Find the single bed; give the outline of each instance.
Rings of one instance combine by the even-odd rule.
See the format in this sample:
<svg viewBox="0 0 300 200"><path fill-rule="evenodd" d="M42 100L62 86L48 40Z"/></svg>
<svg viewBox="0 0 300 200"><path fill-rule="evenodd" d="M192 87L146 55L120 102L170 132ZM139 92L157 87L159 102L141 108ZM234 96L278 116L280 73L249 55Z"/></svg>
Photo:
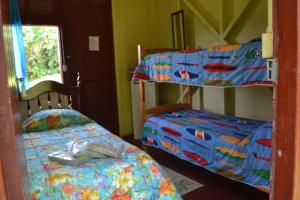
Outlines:
<svg viewBox="0 0 300 200"><path fill-rule="evenodd" d="M272 123L267 121L262 121L240 118L203 111L199 111L188 109L183 110L155 115L148 117L144 125L142 141L145 145L152 146L161 149L188 161L234 180L246 183L268 192L270 175L271 155Z"/></svg>
<svg viewBox="0 0 300 200"><path fill-rule="evenodd" d="M199 86L241 87L245 86L258 85L272 86L272 82L268 78L267 61L261 57L262 53L262 46L261 39L255 39L245 43L241 44L225 45L211 48L190 50L177 51L173 51L165 49L165 52L160 51L152 54L148 54L144 56L142 61L137 67L133 75L133 80L137 79L149 81L185 84Z"/></svg>
<svg viewBox="0 0 300 200"><path fill-rule="evenodd" d="M25 149L25 155L29 180L31 199L117 199L181 199L170 179L159 165L147 154L138 148L127 143L79 112L71 109L54 109L42 110L41 107L39 112L35 113L23 122L23 138ZM82 140L93 142L104 141L117 148L124 145L125 149L122 158L115 158L93 159L76 166L64 165L48 160L48 154L65 149L68 142L73 141L84 141ZM48 82L34 88L27 93L27 98L23 97L22 100L27 101L29 112L31 105L29 101L34 97L31 93L33 91L40 93L59 92L66 94L64 91L72 91L73 98L69 99L76 99L76 91L79 88L72 88L64 89L65 87L59 83ZM51 104L49 101L49 108Z"/></svg>

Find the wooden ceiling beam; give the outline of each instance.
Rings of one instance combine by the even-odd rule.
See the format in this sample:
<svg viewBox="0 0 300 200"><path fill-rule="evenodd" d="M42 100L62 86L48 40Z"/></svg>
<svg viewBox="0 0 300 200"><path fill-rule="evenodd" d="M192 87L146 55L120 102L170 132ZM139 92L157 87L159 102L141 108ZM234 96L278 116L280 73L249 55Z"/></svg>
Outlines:
<svg viewBox="0 0 300 200"><path fill-rule="evenodd" d="M226 38L229 34L230 32L235 26L240 19L242 15L247 9L249 6L251 2L251 0L247 0L247 1L243 6L240 11L238 15L236 15L232 21L230 23L223 33L222 36L224 38Z"/></svg>

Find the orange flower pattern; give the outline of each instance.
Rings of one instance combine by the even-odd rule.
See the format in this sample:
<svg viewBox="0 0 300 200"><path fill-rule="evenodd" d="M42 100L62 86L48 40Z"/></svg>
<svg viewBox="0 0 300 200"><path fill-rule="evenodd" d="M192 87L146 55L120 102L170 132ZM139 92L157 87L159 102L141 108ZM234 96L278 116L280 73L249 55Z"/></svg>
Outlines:
<svg viewBox="0 0 300 200"><path fill-rule="evenodd" d="M176 191L172 184L170 179L168 177L166 178L161 183L159 193L161 195L168 195L175 194Z"/></svg>
<svg viewBox="0 0 300 200"><path fill-rule="evenodd" d="M75 187L73 185L66 183L64 183L61 190L62 190L63 193L67 195L72 195L75 191Z"/></svg>
<svg viewBox="0 0 300 200"><path fill-rule="evenodd" d="M60 120L60 116L59 115L55 116L54 115L50 115L46 118L46 122L49 128L50 129L54 129L59 121Z"/></svg>
<svg viewBox="0 0 300 200"><path fill-rule="evenodd" d="M91 123L94 123L94 121L74 110L68 109L53 109L51 110L44 110L34 114L26 120L25 121L22 128L24 133L37 132L54 129L60 129L66 127L83 125Z"/></svg>

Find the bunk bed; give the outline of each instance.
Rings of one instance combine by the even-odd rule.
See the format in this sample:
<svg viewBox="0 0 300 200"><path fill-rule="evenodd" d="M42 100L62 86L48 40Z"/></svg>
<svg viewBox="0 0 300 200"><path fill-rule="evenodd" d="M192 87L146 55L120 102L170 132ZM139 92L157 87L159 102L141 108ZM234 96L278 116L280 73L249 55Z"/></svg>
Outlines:
<svg viewBox="0 0 300 200"><path fill-rule="evenodd" d="M242 87L256 85L272 87L272 82L268 80L266 60L261 57L261 40L255 39L244 44L228 45L204 49L177 51L169 51L156 53L155 49L147 50L140 49L139 56L143 58L133 74L133 80L139 80L140 90L140 105L142 120L144 124L142 130L142 141L144 145L155 147L168 152L178 157L234 180L245 183L265 191L269 191L271 156L272 122L247 119L227 115L192 109L192 89L190 85L210 87ZM144 81L175 83L188 85L188 94L187 103L162 105L154 108L145 109Z"/></svg>
<svg viewBox="0 0 300 200"><path fill-rule="evenodd" d="M159 165L147 154L136 147L129 144L107 130L79 112L71 108L79 108L78 87L70 87L51 81L47 81L39 84L28 91L26 95L21 95L21 101L26 101L29 118L24 121L23 126L23 134L22 136L25 148L25 158L27 165L29 189L31 195L31 199L181 199L170 179ZM94 142L104 142L111 145L116 148L123 148L123 152L122 157L112 158L93 159L76 165L66 165L55 162L48 159L49 154L65 149L67 144L72 141L77 142L83 141ZM43 106L41 94L46 95L46 110L43 110ZM38 103L38 112L32 113L33 103ZM63 106L63 98L67 98L66 109ZM53 103L58 101L58 106Z"/></svg>

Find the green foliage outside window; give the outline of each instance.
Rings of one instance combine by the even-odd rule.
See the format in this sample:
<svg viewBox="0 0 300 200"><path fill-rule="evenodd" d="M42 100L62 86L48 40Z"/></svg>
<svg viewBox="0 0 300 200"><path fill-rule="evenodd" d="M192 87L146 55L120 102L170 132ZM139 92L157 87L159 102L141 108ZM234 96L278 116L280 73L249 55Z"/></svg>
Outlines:
<svg viewBox="0 0 300 200"><path fill-rule="evenodd" d="M25 47L26 51L27 63L26 67L27 69L27 77L29 82L31 82L51 75L60 74L60 66L58 34L58 27L28 26L23 26L24 42Z"/></svg>

